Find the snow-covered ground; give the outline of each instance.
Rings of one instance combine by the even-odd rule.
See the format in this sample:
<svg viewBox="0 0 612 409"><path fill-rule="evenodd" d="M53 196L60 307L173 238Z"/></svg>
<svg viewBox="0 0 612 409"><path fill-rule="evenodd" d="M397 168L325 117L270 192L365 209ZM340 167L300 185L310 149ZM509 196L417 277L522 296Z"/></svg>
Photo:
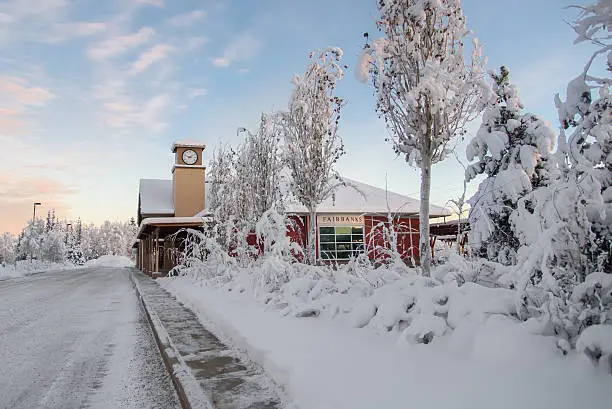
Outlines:
<svg viewBox="0 0 612 409"><path fill-rule="evenodd" d="M0 279L14 277L22 277L32 274L56 271L60 271L83 267L66 262L64 263L57 263L45 261L33 260L18 261L16 264L7 264L4 266L0 265ZM123 256L116 256L106 255L93 260L88 261L85 265L87 267L130 267L134 266L134 262L127 257Z"/></svg>
<svg viewBox="0 0 612 409"><path fill-rule="evenodd" d="M457 327L427 345L416 343L398 336L398 332L382 330L384 322L377 322L361 325L359 318L375 321L365 302L351 314L321 314L317 317L297 318L301 310L290 302L283 311L271 306L274 300L265 305L249 291L228 291L229 285L219 288L203 286L191 277L160 279L161 284L197 313L202 321L216 332L219 337L244 351L270 374L277 383L284 386L300 409L356 409L417 407L421 409L458 408L546 408L565 409L582 408L603 409L612 401L611 376L602 368L595 368L584 355L571 354L565 358L556 350L554 338L534 335L528 326L510 318L504 308L510 303L505 295L466 285L463 295L456 294L448 300L449 321L457 323ZM420 323L417 318L410 326L429 328L436 327L428 318ZM393 303L393 293L381 296ZM314 311L320 310L321 304L312 303ZM308 308L303 308L300 315L308 315Z"/></svg>
<svg viewBox="0 0 612 409"><path fill-rule="evenodd" d="M131 284L128 269L86 268L77 270L54 272L9 280L0 281L0 408L7 408L139 408L151 408L162 409L179 407L173 388Z"/></svg>
<svg viewBox="0 0 612 409"><path fill-rule="evenodd" d="M127 257L123 256L104 255L96 259L88 261L85 265L89 267L134 267L134 262Z"/></svg>
<svg viewBox="0 0 612 409"><path fill-rule="evenodd" d="M33 260L22 260L24 261L19 261L15 264L7 264L3 266L0 263L0 279L11 277L20 277L43 272L65 270L75 268L74 264L66 263L57 263L45 261Z"/></svg>

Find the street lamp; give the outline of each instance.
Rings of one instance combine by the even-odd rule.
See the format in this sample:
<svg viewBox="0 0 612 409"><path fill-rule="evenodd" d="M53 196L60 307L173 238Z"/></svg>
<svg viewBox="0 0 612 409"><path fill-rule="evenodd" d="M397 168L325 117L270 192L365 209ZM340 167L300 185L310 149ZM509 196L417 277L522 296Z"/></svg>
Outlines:
<svg viewBox="0 0 612 409"><path fill-rule="evenodd" d="M69 231L69 227L71 228L72 224L71 223L67 223L66 226L66 237L65 242L67 245L68 241L69 235L71 229Z"/></svg>
<svg viewBox="0 0 612 409"><path fill-rule="evenodd" d="M42 204L39 202L34 202L33 205L33 217L32 222L34 225L36 214L36 206L38 206Z"/></svg>

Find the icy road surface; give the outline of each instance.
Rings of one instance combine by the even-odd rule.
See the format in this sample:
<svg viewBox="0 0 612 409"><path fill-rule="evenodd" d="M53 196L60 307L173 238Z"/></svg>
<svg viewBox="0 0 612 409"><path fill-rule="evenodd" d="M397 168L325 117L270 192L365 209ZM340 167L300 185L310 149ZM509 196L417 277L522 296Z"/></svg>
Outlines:
<svg viewBox="0 0 612 409"><path fill-rule="evenodd" d="M105 408L179 408L177 398L131 284L127 268L89 268L88 269L41 274L24 278L0 281L0 408Z"/></svg>

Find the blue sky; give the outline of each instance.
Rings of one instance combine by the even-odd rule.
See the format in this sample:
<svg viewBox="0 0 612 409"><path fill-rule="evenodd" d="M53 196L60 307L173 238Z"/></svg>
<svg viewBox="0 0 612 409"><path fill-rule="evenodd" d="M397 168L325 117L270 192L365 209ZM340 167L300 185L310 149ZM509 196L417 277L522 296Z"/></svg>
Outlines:
<svg viewBox="0 0 612 409"><path fill-rule="evenodd" d="M61 217L81 217L84 221L125 220L136 212L139 178L169 178L172 160L170 147L173 140L189 137L208 143L205 161L219 143L237 144L237 127L256 128L260 113L285 108L291 91L291 77L305 69L309 50L330 46L340 46L349 67L336 92L346 100L340 126L347 154L337 165L345 176L418 198L419 172L396 157L386 140L387 132L374 111L373 88L357 81L353 73L366 31L375 39L376 0L105 0L0 0L0 231L19 231L31 214L32 201L42 201L41 213L53 207ZM564 20L572 20L577 12L563 7L585 1L549 0L463 0L468 26L482 43L491 68L508 65L527 110L539 114L557 128L553 99L581 70L591 51L587 45L573 46L574 33ZM432 202L442 205L461 194L463 170L452 156L433 169ZM465 163L465 142L458 144L458 155ZM476 183L472 182L468 192L475 191Z"/></svg>

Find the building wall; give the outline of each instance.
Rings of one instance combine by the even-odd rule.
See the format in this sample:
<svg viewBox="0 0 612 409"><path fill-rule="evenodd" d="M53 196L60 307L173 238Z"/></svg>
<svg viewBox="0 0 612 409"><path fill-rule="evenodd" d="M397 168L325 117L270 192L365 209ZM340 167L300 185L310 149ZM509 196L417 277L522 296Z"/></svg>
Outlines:
<svg viewBox="0 0 612 409"><path fill-rule="evenodd" d="M404 261L411 262L413 257L415 263L419 264L419 221L418 217L402 217L393 220L393 227L396 237L396 248ZM391 249L391 230L389 222L386 216L365 216L365 232L368 255L372 259L383 259L387 257L386 253L381 247Z"/></svg>
<svg viewBox="0 0 612 409"><path fill-rule="evenodd" d="M173 169L173 189L175 217L190 217L195 215L204 209L204 184L205 170L203 167L197 168L186 168L178 167Z"/></svg>
<svg viewBox="0 0 612 409"><path fill-rule="evenodd" d="M363 218L363 228L364 246L369 258L373 260L382 260L389 256L382 248L390 249L391 243L389 223L386 216L365 215ZM409 263L419 263L419 221L418 216L394 218L393 225L397 239L396 240L397 250L403 259ZM304 247L308 241L308 216L290 216L295 226L293 229L289 229L288 234L292 241L297 242ZM316 248L317 252L317 258L320 258L319 225L317 224Z"/></svg>
<svg viewBox="0 0 612 409"><path fill-rule="evenodd" d="M193 216L204 209L204 203L205 199L204 195L205 169L203 165L203 148L177 147L175 155L175 164L182 167L173 167L173 196L175 213L174 217L188 217ZM183 152L190 149L194 150L198 156L196 163L192 165L188 165L184 163L182 158Z"/></svg>

